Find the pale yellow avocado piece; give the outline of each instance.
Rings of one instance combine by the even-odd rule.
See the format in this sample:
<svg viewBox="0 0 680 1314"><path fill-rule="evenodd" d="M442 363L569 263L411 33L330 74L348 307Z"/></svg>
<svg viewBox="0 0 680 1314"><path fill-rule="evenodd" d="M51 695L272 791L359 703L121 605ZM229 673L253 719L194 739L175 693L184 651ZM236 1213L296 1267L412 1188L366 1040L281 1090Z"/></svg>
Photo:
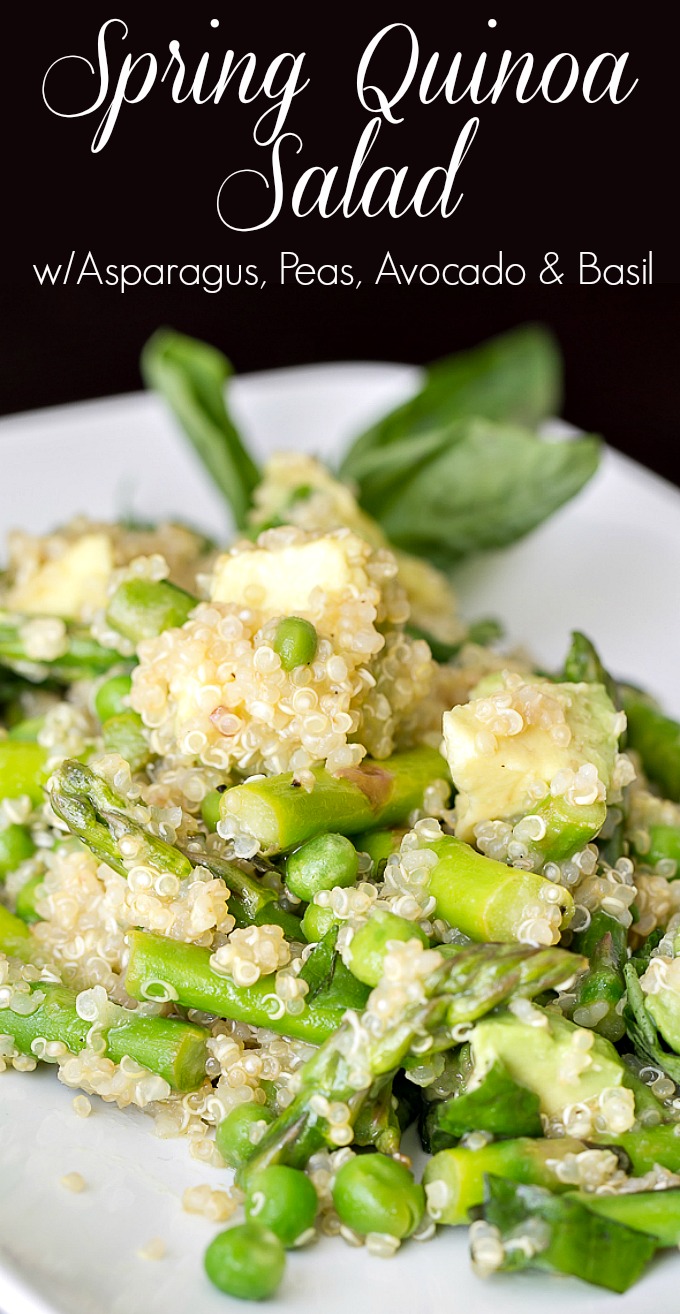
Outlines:
<svg viewBox="0 0 680 1314"><path fill-rule="evenodd" d="M618 749L618 739L622 729L621 718L602 685L586 683L555 683L540 679L524 682L543 697L548 711L561 712L572 737L564 747L553 739L549 725L525 722L519 733L493 735L491 750L485 746L490 732L489 721L479 715L480 707L491 695L504 691L509 675L504 672L488 675L475 687L470 702L456 706L443 715L444 751L458 795L456 805L456 835L462 839L474 842L474 827L482 820L511 820L533 810L541 796L536 787L542 785L547 796L552 779L563 769L579 770L584 764L593 764L605 789L609 788Z"/></svg>
<svg viewBox="0 0 680 1314"><path fill-rule="evenodd" d="M349 559L344 538L321 537L304 543L290 545L270 550L257 548L222 557L216 563L211 586L211 600L250 606L262 612L266 617L290 615L305 616L310 613L310 596L317 587L327 593L338 594L352 586L361 594L370 587L368 576L362 567Z"/></svg>
<svg viewBox="0 0 680 1314"><path fill-rule="evenodd" d="M87 619L97 610L106 605L108 585L114 564L110 540L105 534L85 534L75 541L59 558L45 562L30 577L13 587L7 595L8 609L31 614L50 615L74 619Z"/></svg>
<svg viewBox="0 0 680 1314"><path fill-rule="evenodd" d="M470 1037L475 1079L481 1081L496 1061L500 1060L517 1083L539 1096L541 1112L549 1116L559 1115L567 1105L595 1098L605 1089L621 1086L625 1073L617 1052L609 1041L592 1031L586 1031L557 1014L543 1013L546 1026L528 1024L513 1015L502 1014L484 1019L477 1024ZM583 1035L593 1039L589 1049L580 1048Z"/></svg>

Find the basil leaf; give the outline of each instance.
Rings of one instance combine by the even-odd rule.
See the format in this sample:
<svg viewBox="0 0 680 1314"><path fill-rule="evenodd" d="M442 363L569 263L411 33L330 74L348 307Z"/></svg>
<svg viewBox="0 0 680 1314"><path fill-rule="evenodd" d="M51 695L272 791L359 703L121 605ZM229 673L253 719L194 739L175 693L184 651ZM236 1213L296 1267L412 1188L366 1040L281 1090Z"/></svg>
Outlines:
<svg viewBox="0 0 680 1314"><path fill-rule="evenodd" d="M161 329L150 338L142 351L141 370L145 383L163 396L192 443L214 482L230 505L237 528L244 528L252 499L252 491L261 478L258 469L244 445L226 407L225 385L232 372L231 364L221 352L205 343L167 329Z"/></svg>
<svg viewBox="0 0 680 1314"><path fill-rule="evenodd" d="M600 444L594 436L548 443L522 429L477 418L460 419L444 430L426 433L366 454L359 486L361 506L378 521L393 545L427 558L444 570L475 551L509 544L532 530L581 489L597 468Z"/></svg>
<svg viewBox="0 0 680 1314"><path fill-rule="evenodd" d="M534 427L543 419L559 412L562 394L562 371L560 354L554 339L546 330L536 326L526 326L494 339L470 351L455 354L428 367L424 388L417 395L380 420L357 439L344 457L341 468L342 475L362 482L364 459L368 453L432 430L444 428L461 417L476 416Z"/></svg>

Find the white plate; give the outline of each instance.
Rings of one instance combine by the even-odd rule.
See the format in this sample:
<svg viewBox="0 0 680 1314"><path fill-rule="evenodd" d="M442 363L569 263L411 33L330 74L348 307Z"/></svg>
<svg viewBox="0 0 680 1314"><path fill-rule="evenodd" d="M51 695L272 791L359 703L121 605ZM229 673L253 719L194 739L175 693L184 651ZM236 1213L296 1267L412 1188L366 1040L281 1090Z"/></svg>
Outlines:
<svg viewBox="0 0 680 1314"><path fill-rule="evenodd" d="M184 1143L155 1140L147 1118L97 1103L87 1121L74 1116L71 1093L47 1070L30 1075L8 1073L0 1078L0 1307L10 1314L183 1314L196 1305L206 1314L245 1308L217 1294L202 1274L202 1253L214 1230L205 1220L183 1214L179 1200L186 1185L223 1178L190 1160ZM596 640L608 665L662 695L669 709L680 715L680 693L676 673L680 626L676 581L680 578L680 493L616 452L607 451L601 471L584 494L526 541L502 553L489 554L461 568L457 579L466 616L499 615L515 640L529 644L541 662L557 664L565 653L570 627L580 627ZM0 487L0 533L15 525L42 531L78 512L108 519L128 510L149 518L175 514L221 535L226 529L223 507L156 399L135 395L40 412L0 421L0 453L5 476ZM552 1280L530 1275L480 1282L469 1271L465 1230L444 1231L434 1244L408 1246L387 1263L333 1241L290 1258L285 1283L269 1310L313 1314L322 1306L325 1314L369 1314L381 1304L395 1314L461 1310L468 1314L538 1314L548 1302L555 1312L645 1314L668 1300L680 1275L680 1262L662 1258L626 1297L613 1297L570 1279ZM287 447L329 453L416 387L419 372L405 366L348 364L305 368L247 376L233 383L233 409L260 454ZM135 1250L156 1235L167 1243L167 1255L160 1263L138 1259ZM58 1184L64 1173L81 1171L89 1189L75 1197Z"/></svg>

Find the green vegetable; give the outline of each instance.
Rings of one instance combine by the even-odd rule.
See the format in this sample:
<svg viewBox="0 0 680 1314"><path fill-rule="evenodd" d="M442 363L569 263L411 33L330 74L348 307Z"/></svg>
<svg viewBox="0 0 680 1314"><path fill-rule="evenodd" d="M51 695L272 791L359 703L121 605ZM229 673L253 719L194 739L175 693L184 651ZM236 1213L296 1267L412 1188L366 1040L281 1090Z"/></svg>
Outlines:
<svg viewBox="0 0 680 1314"><path fill-rule="evenodd" d="M217 789L213 789L206 794L201 805L201 816L206 826L211 832L215 832L220 818L220 803L222 790Z"/></svg>
<svg viewBox="0 0 680 1314"><path fill-rule="evenodd" d="M94 698L94 707L99 720L103 724L111 717L116 716L128 710L127 699L132 686L132 681L130 675L117 675L107 679L99 687Z"/></svg>
<svg viewBox="0 0 680 1314"><path fill-rule="evenodd" d="M399 850L404 831L393 829L391 830L375 830L355 835L353 842L357 851L367 853L373 864L375 874L381 875L387 860L391 855Z"/></svg>
<svg viewBox="0 0 680 1314"><path fill-rule="evenodd" d="M623 704L628 723L628 745L640 755L645 774L660 790L663 796L674 801L680 801L680 724L649 704L648 699L627 687L623 694Z"/></svg>
<svg viewBox="0 0 680 1314"><path fill-rule="evenodd" d="M356 439L345 455L341 469L343 475L353 480L360 479L364 460L371 454L402 442L407 438L445 428L461 418L479 416L487 419L534 427L547 417L558 413L562 394L561 363L559 351L553 338L545 329L535 326L526 326L495 338L468 351L457 353L433 364L427 369L425 383L419 393L376 422L370 429Z"/></svg>
<svg viewBox="0 0 680 1314"><path fill-rule="evenodd" d="M103 726L104 747L106 752L118 754L127 761L133 773L141 771L152 760L152 754L141 717L135 712L129 710L110 717Z"/></svg>
<svg viewBox="0 0 680 1314"><path fill-rule="evenodd" d="M425 1194L422 1186L415 1183L412 1174L404 1164L385 1155L376 1153L356 1157L343 1164L337 1173L332 1188L333 1203L342 1223L363 1235L374 1231L401 1239L408 1237L421 1224L425 1209Z"/></svg>
<svg viewBox="0 0 680 1314"><path fill-rule="evenodd" d="M227 1018L268 1028L281 1034L319 1044L338 1027L346 1010L343 998L315 999L305 1005L301 1013L280 1012L272 978L263 977L251 987L238 986L231 977L214 972L210 966L211 950L135 930L129 933L130 954L126 976L126 989L132 997L141 1000L163 996L152 992L170 987L181 1004Z"/></svg>
<svg viewBox="0 0 680 1314"><path fill-rule="evenodd" d="M583 1192L574 1197L589 1210L604 1217L609 1218L654 1237L661 1247L676 1247L680 1242L680 1189L663 1189L654 1191L613 1194L602 1194L590 1192Z"/></svg>
<svg viewBox="0 0 680 1314"><path fill-rule="evenodd" d="M313 662L318 646L318 635L313 623L298 617L290 616L281 620L277 627L273 642L274 651L279 655L283 669L289 672L300 666L308 666Z"/></svg>
<svg viewBox="0 0 680 1314"><path fill-rule="evenodd" d="M40 871L26 881L16 896L15 905L16 915L29 925L41 920L36 908L36 900L42 889L44 878L44 872Z"/></svg>
<svg viewBox="0 0 680 1314"><path fill-rule="evenodd" d="M591 1010L595 1006L601 1015L596 1018L588 1016L587 1024L614 1043L621 1040L627 1028L619 1005L626 992L624 969L628 959L627 948L627 930L613 917L600 909L593 913L588 929L574 935L573 948L589 959L589 969L578 981L573 989L574 999L565 1010L577 1024L584 1024L586 1019L579 1010Z"/></svg>
<svg viewBox="0 0 680 1314"><path fill-rule="evenodd" d="M583 1142L567 1137L556 1139L534 1139L524 1137L489 1143L476 1150L460 1146L443 1150L433 1155L426 1165L423 1181L431 1200L430 1209L438 1223L455 1226L469 1222L469 1211L481 1203L484 1197L484 1182L486 1174L496 1174L516 1181L546 1186L554 1190L566 1189L556 1174L555 1167L568 1156L579 1154L587 1148Z"/></svg>
<svg viewBox="0 0 680 1314"><path fill-rule="evenodd" d="M23 718L11 726L8 732L8 739L18 742L22 742L37 743L40 732L44 726L46 720L42 715L37 717Z"/></svg>
<svg viewBox="0 0 680 1314"><path fill-rule="evenodd" d="M195 339L164 329L154 334L142 350L141 367L146 385L158 391L169 405L231 509L238 529L245 526L253 491L260 478L258 469L245 447L228 412L225 401L225 386L232 372L230 362L216 349Z"/></svg>
<svg viewBox="0 0 680 1314"><path fill-rule="evenodd" d="M573 631L571 635L571 645L566 658L561 679L571 683L578 683L582 682L600 684L604 686L613 704L617 707L621 707L621 698L619 686L606 669L594 645L585 635L578 631Z"/></svg>
<svg viewBox="0 0 680 1314"><path fill-rule="evenodd" d="M286 1248L292 1247L313 1228L318 1206L317 1193L310 1179L301 1171L284 1165L272 1165L248 1177L246 1188L245 1213L249 1222L256 1222L270 1229L279 1239Z"/></svg>
<svg viewBox="0 0 680 1314"><path fill-rule="evenodd" d="M246 1300L260 1300L273 1296L280 1284L285 1270L285 1251L279 1239L269 1229L255 1222L246 1222L219 1233L207 1248L204 1261L206 1272L211 1282L225 1294Z"/></svg>
<svg viewBox="0 0 680 1314"><path fill-rule="evenodd" d="M196 1089L204 1080L205 1072L207 1031L177 1019L139 1015L110 1004L111 1023L103 1029L107 1056L116 1062L127 1056L165 1079L174 1090L187 1091ZM0 1007L0 1025L2 1033L10 1035L21 1052L33 1055L32 1043L38 1038L63 1043L73 1053L78 1053L85 1048L92 1023L81 1018L76 1010L76 992L64 986L50 983L39 983L31 989L44 997L38 1008L28 1014Z"/></svg>
<svg viewBox="0 0 680 1314"><path fill-rule="evenodd" d="M32 856L35 851L35 845L27 827L17 824L10 824L0 831L0 882L9 873L13 871L23 862Z"/></svg>
<svg viewBox="0 0 680 1314"><path fill-rule="evenodd" d="M421 1044L424 1036L441 1034L440 1028L480 1018L510 997L530 997L555 988L585 962L558 948L535 950L518 945L487 945L467 946L438 965L422 983L422 997L410 1000L379 1029L362 1027L360 1052L354 1057L356 1018L347 1015L300 1071L298 1094L265 1134L247 1171L274 1162L285 1162L301 1168L315 1151L329 1142L330 1126L319 1110L315 1096L322 1095L332 1103L347 1103L349 1119L354 1125L369 1095L375 1095L385 1081L390 1081L409 1055L416 1038Z"/></svg>
<svg viewBox="0 0 680 1314"><path fill-rule="evenodd" d="M217 1148L227 1164L234 1169L242 1167L255 1152L257 1142L251 1138L252 1129L259 1124L270 1124L273 1119L272 1113L264 1105L249 1103L236 1105L217 1126L216 1133Z"/></svg>
<svg viewBox="0 0 680 1314"><path fill-rule="evenodd" d="M417 639L424 639L428 644L434 658L438 663L445 664L455 658L466 643L482 646L488 646L503 637L504 630L501 622L493 618L488 618L470 623L465 637L455 643L447 643L437 638L427 631L411 623L407 623L406 630L413 637Z"/></svg>
<svg viewBox="0 0 680 1314"><path fill-rule="evenodd" d="M279 906L276 893L242 870L238 865L203 851L185 853L161 839L134 819L134 813L105 781L84 764L67 758L53 774L50 799L53 809L67 824L71 832L84 841L95 855L123 875L127 875L128 867L144 860L160 872L168 872L182 879L189 877L196 865L207 867L216 878L224 880L230 890L229 909L239 926L279 923L291 938L299 937L301 929L299 920ZM138 846L132 859L124 857L120 845L124 837L134 838Z"/></svg>
<svg viewBox="0 0 680 1314"><path fill-rule="evenodd" d="M28 655L22 633L27 622L36 621L37 617L0 613L0 665L26 673L31 682L49 680L63 685L79 679L96 678L103 675L114 666L119 666L125 659L113 649L101 646L92 636L88 627L77 623L66 623L63 650L59 656L50 660L36 661Z"/></svg>
<svg viewBox="0 0 680 1314"><path fill-rule="evenodd" d="M664 998L644 995L639 981L635 962L630 962L623 968L627 991L627 1001L624 1013L624 1019L628 1035L638 1056L646 1062L659 1066L675 1081L680 1083L680 1054L668 1051L659 1039L659 1030L674 1035L674 1029L669 1027L670 1013L675 1016L675 1030L677 1030L678 999L669 998L671 992L664 992Z"/></svg>
<svg viewBox="0 0 680 1314"><path fill-rule="evenodd" d="M315 837L288 855L286 862L286 884L293 894L307 902L311 902L317 892L332 890L335 886L346 887L354 885L358 872L359 864L358 853L351 841L343 835L329 832Z"/></svg>
<svg viewBox="0 0 680 1314"><path fill-rule="evenodd" d="M652 1170L656 1163L674 1173L680 1173L680 1136L676 1132L676 1125L660 1125L643 1128L643 1130L616 1135L609 1133L596 1133L592 1139L599 1145L614 1145L623 1150L629 1159L632 1171L635 1176L643 1176Z"/></svg>
<svg viewBox="0 0 680 1314"><path fill-rule="evenodd" d="M143 640L156 637L168 629L182 626L198 602L195 597L166 580L128 579L119 585L110 600L106 614L108 623L123 636L136 644Z"/></svg>
<svg viewBox="0 0 680 1314"><path fill-rule="evenodd" d="M519 871L480 854L462 840L447 835L429 845L438 858L437 865L430 870L427 889L436 901L435 914L477 941L497 941L510 942L517 940L519 929L526 918L527 905L544 906L547 917L552 906L561 909L561 926L567 926L573 911L573 900L568 891L535 873ZM555 931L555 940L559 932L559 922Z"/></svg>
<svg viewBox="0 0 680 1314"><path fill-rule="evenodd" d="M613 1045L603 1036L573 1024L556 1011L545 1010L526 1021L510 1012L499 1012L479 1022L470 1036L470 1043L476 1069L481 1076L499 1059L515 1081L536 1093L540 1100L541 1112L549 1116L558 1116L567 1105L596 1098L607 1088L628 1085L628 1070ZM571 1072L574 1054L587 1052L591 1061Z"/></svg>
<svg viewBox="0 0 680 1314"><path fill-rule="evenodd" d="M541 1136L540 1100L537 1094L517 1082L510 1074L502 1061L496 1060L479 1080L473 1065L466 1074L461 1073L460 1089L450 1098L428 1104L423 1127L423 1137L426 1147L433 1153L452 1146L453 1142L469 1131L482 1130L499 1137Z"/></svg>
<svg viewBox="0 0 680 1314"><path fill-rule="evenodd" d="M370 991L345 965L336 948L339 929L338 924L334 923L310 952L299 974L299 979L304 980L308 986L308 992L305 999L308 1004L314 1001L318 1003L331 1002L344 1005L346 1009L362 1009L365 1005Z"/></svg>
<svg viewBox="0 0 680 1314"><path fill-rule="evenodd" d="M393 942L403 943L417 939L427 948L429 942L427 937L418 924L409 921L385 909L375 908L364 924L356 931L346 952L346 961L352 973L361 981L373 987L377 986L383 975L385 956Z"/></svg>
<svg viewBox="0 0 680 1314"><path fill-rule="evenodd" d="M639 1279L656 1249L655 1239L611 1219L597 1216L571 1195L559 1197L537 1186L523 1185L497 1177L487 1177L483 1218L498 1229L506 1252L500 1268L504 1270L534 1268L573 1275L593 1284L620 1293L625 1291ZM525 1237L531 1244L511 1244Z"/></svg>
<svg viewBox="0 0 680 1314"><path fill-rule="evenodd" d="M579 491L597 469L600 443L593 436L546 443L527 430L478 418L466 418L453 421L448 427L407 437L387 447L368 451L352 474L359 485L360 505L374 517L395 547L428 559L442 569L449 569L466 556L483 549L503 547L530 532Z"/></svg>
<svg viewBox="0 0 680 1314"><path fill-rule="evenodd" d="M0 952L9 957L16 957L25 962L31 961L33 941L29 930L23 920L11 913L0 902Z"/></svg>
<svg viewBox="0 0 680 1314"><path fill-rule="evenodd" d="M301 920L301 930L306 940L310 943L320 942L334 925L334 916L330 909L325 909L310 902Z"/></svg>
<svg viewBox="0 0 680 1314"><path fill-rule="evenodd" d="M33 805L37 806L43 802L45 797L43 787L48 775L46 768L48 753L46 749L35 743L7 740L0 742L0 799L10 799L28 795Z"/></svg>
<svg viewBox="0 0 680 1314"><path fill-rule="evenodd" d="M635 848L636 856L646 865L653 868L661 861L671 860L680 866L680 826L658 823L660 824L651 824L646 828L649 836L649 847L643 850Z"/></svg>
<svg viewBox="0 0 680 1314"><path fill-rule="evenodd" d="M404 821L414 809L421 806L425 790L435 779L448 779L448 769L442 757L433 749L424 746L378 761L365 759L361 766L332 775L323 768L313 768L315 784L311 792L296 786L293 772L249 781L226 790L221 799L221 817L227 824L233 822L257 838L264 853L274 853L289 850L329 830L352 835L374 825L392 825Z"/></svg>

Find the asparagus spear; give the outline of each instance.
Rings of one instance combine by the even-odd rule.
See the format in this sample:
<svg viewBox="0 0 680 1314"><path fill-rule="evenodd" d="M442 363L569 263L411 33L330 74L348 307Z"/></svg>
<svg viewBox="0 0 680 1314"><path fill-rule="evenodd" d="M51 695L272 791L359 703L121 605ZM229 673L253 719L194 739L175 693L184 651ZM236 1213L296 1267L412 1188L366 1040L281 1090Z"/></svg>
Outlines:
<svg viewBox="0 0 680 1314"><path fill-rule="evenodd" d="M222 832L243 830L257 839L263 852L274 853L288 850L325 831L333 831L350 835L373 827L399 825L415 809L422 806L425 789L435 780L449 778L448 768L443 758L433 749L423 746L380 761L366 759L359 767L332 775L323 768L314 768L315 786L310 792L297 787L292 773L254 780L232 787L223 793L220 806Z"/></svg>
<svg viewBox="0 0 680 1314"><path fill-rule="evenodd" d="M128 935L130 953L125 982L126 989L133 998L144 999L153 998L160 985L168 986L181 1004L223 1017L263 1027L294 1038L318 1044L339 1027L347 1007L343 996L336 997L330 992L307 1003L300 1014L289 1014L276 994L271 977L264 977L249 987L238 986L231 977L215 973L210 965L210 950L140 931L133 931Z"/></svg>
<svg viewBox="0 0 680 1314"><path fill-rule="evenodd" d="M496 1228L503 1248L501 1262L493 1265L494 1269L511 1270L534 1268L569 1274L619 1293L625 1291L639 1279L656 1248L656 1240L621 1223L594 1214L572 1196L557 1196L538 1186L524 1185L498 1177L488 1176L486 1182L484 1219ZM473 1234L473 1258L479 1263Z"/></svg>
<svg viewBox="0 0 680 1314"><path fill-rule="evenodd" d="M674 1247L680 1244L680 1189L671 1189L643 1192L634 1192L617 1194L579 1193L573 1197L592 1212L624 1224L629 1227L655 1237L661 1247Z"/></svg>
<svg viewBox="0 0 680 1314"><path fill-rule="evenodd" d="M539 907L535 919L544 921L553 943L557 942L562 927L568 924L573 912L573 899L567 890L534 873L516 870L476 852L471 846L452 836L445 836L430 846L440 860L431 872L428 884L429 893L436 899L436 915L443 918L477 941L516 941L523 923L527 922L527 906ZM561 909L562 915L554 920L549 916L553 908Z"/></svg>
<svg viewBox="0 0 680 1314"><path fill-rule="evenodd" d="M117 1063L125 1054L164 1078L176 1090L194 1090L205 1078L206 1042L207 1034L203 1029L179 1020L139 1015L110 1003L111 1023L105 1028L106 1054ZM41 1037L48 1041L61 1041L74 1054L85 1048L91 1024L79 1017L76 1006L76 992L58 983L38 982L32 988L43 996L40 1006L27 1014L0 1006L0 1033L11 1035L21 1052L33 1055L32 1042ZM0 952L30 964L34 951L34 941L27 924L0 905Z"/></svg>
<svg viewBox="0 0 680 1314"><path fill-rule="evenodd" d="M266 1132L248 1169L280 1161L299 1168L323 1143L338 1144L337 1128L330 1124L324 1110L338 1104L346 1106L348 1123L353 1126L365 1101L381 1089L384 1079L393 1076L407 1057L415 1040L466 1021L476 1020L510 996L530 997L555 987L583 965L583 961L560 949L535 950L517 946L473 945L440 963L423 982L422 998L406 1003L394 1017L380 1027L363 1025L367 1015L349 1014L301 1070L299 1094Z"/></svg>
<svg viewBox="0 0 680 1314"><path fill-rule="evenodd" d="M207 1031L182 1020L139 1015L110 1004L114 1021L103 1029L107 1057L116 1062L127 1056L165 1079L174 1090L185 1091L194 1090L204 1081L205 1073ZM77 1054L86 1048L91 1023L80 1018L76 1006L76 993L63 985L39 982L32 987L33 993L42 997L39 1007L28 1014L0 1006L0 1030L12 1037L17 1047L23 1054L34 1055L33 1044L39 1038L63 1043L71 1053Z"/></svg>
<svg viewBox="0 0 680 1314"><path fill-rule="evenodd" d="M642 1130L615 1135L608 1133L597 1133L592 1138L594 1142L600 1145L610 1145L618 1147L625 1152L635 1176L643 1176L652 1170L656 1164L674 1173L680 1173L680 1136L677 1131L677 1124L646 1127Z"/></svg>
<svg viewBox="0 0 680 1314"><path fill-rule="evenodd" d="M567 1156L580 1154L588 1148L583 1142L573 1138L535 1139L522 1137L490 1143L476 1150L460 1146L435 1153L426 1166L423 1181L426 1187L435 1219L438 1223L456 1226L469 1221L469 1211L483 1202L485 1174L495 1174L520 1182L544 1186L556 1191L569 1189L559 1178L555 1169Z"/></svg>
<svg viewBox="0 0 680 1314"><path fill-rule="evenodd" d="M53 659L36 661L27 650L24 629L41 618L0 612L0 664L27 676L33 681L48 677L61 683L69 683L75 680L93 678L103 675L114 666L119 666L125 660L116 650L103 647L92 637L88 627L74 622L64 622L64 633L62 651Z"/></svg>
<svg viewBox="0 0 680 1314"><path fill-rule="evenodd" d="M279 907L276 892L265 887L237 865L201 851L189 854L155 836L134 817L133 812L106 782L88 767L70 759L62 763L52 777L51 802L53 809L67 824L71 832L83 840L97 857L125 876L130 866L145 862L162 872L170 872L181 879L189 877L195 865L205 866L216 877L225 881L231 891L229 907L238 925L274 923L281 924L288 935L301 938L299 920ZM121 846L123 840L134 840L134 858L124 858Z"/></svg>
<svg viewBox="0 0 680 1314"><path fill-rule="evenodd" d="M606 669L594 645L585 635L578 631L572 631L571 644L565 663L561 679L571 683L578 683L582 682L603 684L616 708L621 706L621 694L619 686Z"/></svg>
<svg viewBox="0 0 680 1314"><path fill-rule="evenodd" d="M574 988L574 998L564 1010L578 1025L587 1024L611 1041L617 1042L625 1035L626 1025L619 1005L625 994L624 966L627 962L627 929L601 909L593 913L588 930L574 935L573 948L589 959L589 970L579 979ZM579 1010L592 1010L595 1005L600 1016L587 1019Z"/></svg>
<svg viewBox="0 0 680 1314"><path fill-rule="evenodd" d="M680 723L665 715L650 703L646 697L626 686L623 696L623 705L628 719L628 743L640 756L645 773L659 788L664 797L676 801L680 801Z"/></svg>

